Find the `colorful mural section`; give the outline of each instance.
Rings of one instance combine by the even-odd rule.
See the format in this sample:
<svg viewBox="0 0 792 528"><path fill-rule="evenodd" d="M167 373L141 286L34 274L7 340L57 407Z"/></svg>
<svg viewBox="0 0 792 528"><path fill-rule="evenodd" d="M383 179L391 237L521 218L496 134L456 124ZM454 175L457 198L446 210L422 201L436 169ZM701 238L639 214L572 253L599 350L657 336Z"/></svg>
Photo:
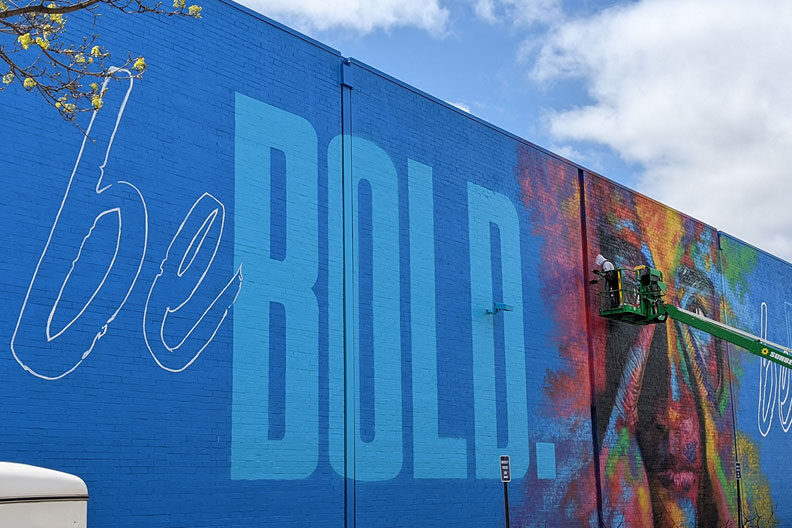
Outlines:
<svg viewBox="0 0 792 528"><path fill-rule="evenodd" d="M519 525L528 526L558 525L563 522L571 526L598 526L598 495L596 481L596 460L593 447L591 421L591 388L588 356L586 302L587 277L582 270L583 246L581 208L581 178L577 168L531 146L522 144L518 148L518 172L522 204L526 208L532 234L543 241L531 254L538 262L536 272L540 280L538 292L552 322L543 338L544 343L552 343L557 349L550 351L539 342L532 345L536 355L531 365L544 361L549 367L534 372L542 374L541 387L537 387L534 397L539 402L536 423L543 435L549 435L557 447L559 470L556 479L528 480L523 487L525 505L517 518Z"/></svg>
<svg viewBox="0 0 792 528"><path fill-rule="evenodd" d="M728 356L724 342L675 321L642 327L595 317L591 327L594 353L596 420L603 499L603 517L605 526L725 526L737 521L736 481L733 474L735 433L732 418ZM717 320L721 319L721 274L717 231L657 203L597 177L588 177L585 198L589 245L588 258L592 264L599 253L619 268L646 265L662 270L668 286L666 302ZM594 295L589 309L597 311L599 299Z"/></svg>

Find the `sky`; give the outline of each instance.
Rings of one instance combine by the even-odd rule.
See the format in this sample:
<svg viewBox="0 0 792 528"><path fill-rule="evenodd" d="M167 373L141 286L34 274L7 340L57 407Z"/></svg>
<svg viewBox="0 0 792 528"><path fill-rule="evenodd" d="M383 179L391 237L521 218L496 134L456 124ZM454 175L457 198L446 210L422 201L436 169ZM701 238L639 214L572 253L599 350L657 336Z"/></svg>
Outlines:
<svg viewBox="0 0 792 528"><path fill-rule="evenodd" d="M792 206L789 199L792 163L792 2L781 0L503 0L242 0L243 4L393 76L515 134L776 255L792 263Z"/></svg>

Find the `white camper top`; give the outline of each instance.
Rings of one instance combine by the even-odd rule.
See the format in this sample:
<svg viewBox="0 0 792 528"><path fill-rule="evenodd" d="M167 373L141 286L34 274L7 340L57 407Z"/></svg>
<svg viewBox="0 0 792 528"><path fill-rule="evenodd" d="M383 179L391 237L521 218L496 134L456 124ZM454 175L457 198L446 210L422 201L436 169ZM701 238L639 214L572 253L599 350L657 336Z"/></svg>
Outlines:
<svg viewBox="0 0 792 528"><path fill-rule="evenodd" d="M0 502L37 499L47 499L62 500L66 499L79 500L88 500L88 495L87 487L83 480L76 476L58 471L23 464L7 462L0 462Z"/></svg>

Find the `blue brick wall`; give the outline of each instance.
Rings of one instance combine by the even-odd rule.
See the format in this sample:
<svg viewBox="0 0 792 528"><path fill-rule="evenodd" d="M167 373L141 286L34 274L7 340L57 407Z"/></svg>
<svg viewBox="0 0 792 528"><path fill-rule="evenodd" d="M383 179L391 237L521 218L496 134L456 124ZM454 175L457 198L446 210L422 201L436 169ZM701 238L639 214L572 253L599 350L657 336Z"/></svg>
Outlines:
<svg viewBox="0 0 792 528"><path fill-rule="evenodd" d="M685 281L694 273L713 287L692 296L713 313L755 333L761 301L768 305L770 334L784 320L784 292L771 287L788 266L760 253L757 258L732 238L720 252L715 230L629 191L305 37L228 2L207 3L202 21L104 15L99 30L110 49L129 49L145 56L149 66L143 81L111 80L104 109L80 121L94 141L88 141L33 98L13 88L0 97L4 127L0 128L0 234L6 258L0 259L0 327L3 416L0 458L67 470L87 480L91 526L438 526L502 526L504 517L498 455L512 457L511 518L514 526L667 525L666 506L679 527L735 520L739 500L727 455L735 449L747 468L740 497L745 511L775 509L779 520L789 518L781 484L786 458L767 449L785 440L779 414L768 437L749 426L757 411L756 362L736 351L714 402L693 401L702 391L670 365L696 365L705 350L724 358L720 345L686 346L621 328L608 327L594 316L595 299L586 288L591 262L600 251L622 264L653 264L669 270L675 301L685 304ZM673 415L703 439L693 447L697 487L664 484L675 452L637 430ZM619 386L633 364L624 355L649 358L635 420L620 421ZM681 386L685 397L673 402L663 390ZM512 305L510 312L486 313L495 302Z"/></svg>
<svg viewBox="0 0 792 528"><path fill-rule="evenodd" d="M388 216L380 230L393 230L389 235L373 231L373 248L384 246L388 236L396 243L391 255L380 257L401 276L400 287L380 294L374 284L373 297L389 294L394 319L401 316L401 403L391 410L402 414L404 441L399 476L386 483L359 482L356 486L358 520L365 526L381 526L383 504L401 504L406 525L470 526L471 517L492 525L503 516L497 462L499 453L510 453L515 478L511 500L515 517L527 526L545 522L573 526L591 520L579 511L558 513L579 499L594 504L594 478L581 459L592 457L587 385L580 386L584 406L564 410L561 402L551 402L545 389L548 372L562 372L586 365L584 325L557 327L577 318L558 321L553 307L559 293L545 290L545 256L573 263L572 277L564 277L576 292L565 300L575 307L582 306L577 169L408 88L360 63L352 64L351 117L353 135L384 151L381 168L355 166L356 144L352 143L353 171L361 203L372 202L367 214ZM364 282L372 271L376 282L377 254L360 257L360 371L374 374L374 384L361 384L361 427L358 456L365 465L368 427L378 436L376 411L362 402L377 399L377 333L364 318ZM491 316L484 311L494 301L514 305L514 311ZM580 478L580 496L563 504L570 478ZM566 221L547 222L566 200L573 204ZM576 341L562 354L558 352L561 341ZM558 458L537 457L557 447ZM396 176L388 191L381 182ZM362 215L358 221L366 227L371 220ZM558 464L559 478L542 478L555 472ZM387 192L393 197L383 202L379 196Z"/></svg>
<svg viewBox="0 0 792 528"><path fill-rule="evenodd" d="M111 186L97 194L99 170L128 83L111 81L105 105L90 130L95 143L87 143L71 184L70 175L81 146L81 135L21 93L3 93L2 115L10 125L1 132L5 150L0 171L4 195L2 241L12 258L2 259L4 300L12 307L2 313L2 333L7 353L2 355L4 418L1 458L63 469L84 477L90 490L89 517L93 526L223 526L344 525L343 480L329 467L325 437L323 461L309 479L293 479L286 464L277 479L240 479L233 473L234 339L231 305L239 289L235 209L235 113L237 93L276 106L284 112L306 116L324 143L340 132L339 56L334 52L301 39L228 4L216 2L206 6L206 19L195 21L105 15L99 31L110 49L130 49L145 56L149 65L145 80L134 82L105 167L103 185ZM52 319L52 335L78 315L68 331L48 342L45 328L54 300L62 299ZM90 299L113 257L120 215L121 236L116 263L95 298ZM42 376L57 377L79 363L73 372L50 382L26 372L12 356L12 342L21 362ZM328 177L325 154L314 171L313 184ZM326 395L314 419L326 423L329 412ZM59 288L76 258L75 268L62 292ZM41 265L26 302L27 291L41 257ZM105 333L90 347L91 342L111 317ZM290 254L298 253L299 245L286 248Z"/></svg>
<svg viewBox="0 0 792 528"><path fill-rule="evenodd" d="M790 424L789 371L765 360L742 352L732 347L730 351L731 366L736 381L733 385L737 434L736 445L742 472L741 493L745 517L772 519L784 525L792 515L792 503L782 489L792 460L785 449ZM727 322L741 329L787 347L791 346L792 318L792 290L788 278L792 272L790 264L726 234L721 232L722 259L724 272L725 312Z"/></svg>

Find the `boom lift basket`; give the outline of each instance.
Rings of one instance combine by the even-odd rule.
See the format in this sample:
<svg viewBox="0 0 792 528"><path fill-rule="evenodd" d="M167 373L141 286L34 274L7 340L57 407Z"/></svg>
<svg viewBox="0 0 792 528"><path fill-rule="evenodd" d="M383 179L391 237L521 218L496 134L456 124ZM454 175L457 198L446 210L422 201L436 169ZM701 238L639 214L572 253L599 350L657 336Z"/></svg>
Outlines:
<svg viewBox="0 0 792 528"><path fill-rule="evenodd" d="M594 273L599 277L593 282L598 284L598 294L600 302L599 314L604 317L634 324L652 324L665 321L666 317L662 299L666 292L666 286L660 271L646 266L639 266L635 268L617 268L605 271L595 270Z"/></svg>

